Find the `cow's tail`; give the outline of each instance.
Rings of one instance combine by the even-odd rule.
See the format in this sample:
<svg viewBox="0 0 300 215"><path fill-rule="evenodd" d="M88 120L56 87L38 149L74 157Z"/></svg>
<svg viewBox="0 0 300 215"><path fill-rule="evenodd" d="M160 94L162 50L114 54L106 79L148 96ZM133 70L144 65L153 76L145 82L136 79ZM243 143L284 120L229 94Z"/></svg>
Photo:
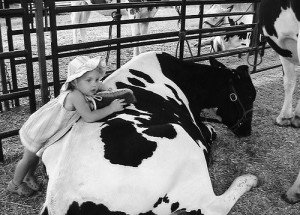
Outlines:
<svg viewBox="0 0 300 215"><path fill-rule="evenodd" d="M74 24L82 24L87 23L90 16L91 11L80 11L78 12L72 12L71 15L71 23ZM72 1L71 6L85 6L89 4L85 1ZM76 29L73 29L73 43L77 43L78 42ZM86 31L84 28L80 28L80 30L81 36L83 40L85 39Z"/></svg>

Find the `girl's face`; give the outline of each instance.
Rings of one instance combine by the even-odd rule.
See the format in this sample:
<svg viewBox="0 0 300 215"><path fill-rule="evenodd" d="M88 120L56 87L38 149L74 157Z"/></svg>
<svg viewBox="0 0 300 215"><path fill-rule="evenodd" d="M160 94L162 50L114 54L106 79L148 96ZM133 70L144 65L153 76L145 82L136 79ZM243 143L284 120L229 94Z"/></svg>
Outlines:
<svg viewBox="0 0 300 215"><path fill-rule="evenodd" d="M100 82L100 81L104 76L105 73L104 72L100 72L97 70L93 70L88 72L87 72L82 76L76 79L75 85L77 89L86 95L91 96L96 94L99 88Z"/></svg>

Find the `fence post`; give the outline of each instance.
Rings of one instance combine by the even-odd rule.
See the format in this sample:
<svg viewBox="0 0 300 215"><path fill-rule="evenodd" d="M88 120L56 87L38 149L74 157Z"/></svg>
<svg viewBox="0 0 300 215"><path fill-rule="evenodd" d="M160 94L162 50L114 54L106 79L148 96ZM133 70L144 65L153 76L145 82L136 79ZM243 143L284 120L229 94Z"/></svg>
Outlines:
<svg viewBox="0 0 300 215"><path fill-rule="evenodd" d="M55 5L55 1L51 0L45 0L46 7L50 8L49 9L50 24L51 42L52 63L54 92L54 95L55 97L59 95L60 91L60 86L59 67L58 50L57 31L56 15Z"/></svg>
<svg viewBox="0 0 300 215"><path fill-rule="evenodd" d="M204 8L204 4L201 4L199 7L199 17L200 15L199 24L199 29L202 29L203 27L203 20ZM200 56L201 52L202 35L202 34L201 32L199 35L198 41L198 45L197 56Z"/></svg>
<svg viewBox="0 0 300 215"><path fill-rule="evenodd" d="M29 25L30 21L30 17L28 11L28 1L30 0L21 0L21 4L24 11L22 22L23 26L23 27L24 47L26 51L26 66L27 74L28 88L30 92L29 100L30 106L30 112L33 113L36 109L36 104L35 89L34 84L33 67L32 52L30 34L30 27Z"/></svg>
<svg viewBox="0 0 300 215"><path fill-rule="evenodd" d="M0 61L0 69L2 84L2 90L3 94L4 94L8 93L7 84L6 72L5 67L5 62L2 58ZM3 52L2 35L1 28L1 22L0 24L0 52ZM9 101L4 101L4 108L5 110L9 110ZM0 105L2 105L1 102Z"/></svg>
<svg viewBox="0 0 300 215"><path fill-rule="evenodd" d="M5 19L7 30L7 36L8 50L10 51L14 51L14 45L12 29L12 24L11 19L10 17L6 17ZM13 92L17 92L18 90L18 83L16 71L16 65L15 58L13 57L9 59L10 61L11 78L12 80ZM5 1L4 2L4 8L9 8L9 1L7 0ZM20 106L19 100L18 98L14 100L15 104L15 106Z"/></svg>
<svg viewBox="0 0 300 215"><path fill-rule="evenodd" d="M251 41L256 43L252 46L255 47L254 54L254 64L252 72L255 73L257 69L257 60L258 56L259 40L260 35L259 30L259 26L258 21L259 23L258 17L259 7L259 3L254 3L254 8L252 9L256 12L255 13L253 17L253 22L257 23L253 31L253 41Z"/></svg>
<svg viewBox="0 0 300 215"><path fill-rule="evenodd" d="M185 32L186 34L185 27L186 10L186 0L182 0L181 11L181 26L179 34L180 43L179 52L179 59L183 60L184 44L186 37Z"/></svg>
<svg viewBox="0 0 300 215"><path fill-rule="evenodd" d="M47 76L46 60L45 53L45 42L44 37L43 10L43 1L39 0L35 0L35 6L36 32L37 43L39 68L39 74L41 90L41 94L42 104L48 103L49 99L49 94Z"/></svg>

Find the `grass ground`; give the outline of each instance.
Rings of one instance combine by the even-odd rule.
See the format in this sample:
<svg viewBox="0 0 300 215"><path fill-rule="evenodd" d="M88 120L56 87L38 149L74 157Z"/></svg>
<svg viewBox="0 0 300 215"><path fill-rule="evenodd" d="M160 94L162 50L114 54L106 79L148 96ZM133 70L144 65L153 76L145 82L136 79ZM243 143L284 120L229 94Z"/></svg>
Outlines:
<svg viewBox="0 0 300 215"><path fill-rule="evenodd" d="M299 215L300 211L300 204L290 205L281 200L280 195L285 192L295 179L298 173L300 164L300 147L299 142L300 136L299 129L278 127L274 125L274 120L281 108L283 96L283 90L281 76L281 69L278 68L261 73L253 74L252 78L257 91L257 96L254 108L253 131L252 136L245 138L237 138L224 127L220 125L214 125L217 131L218 137L213 146L212 154L213 162L209 167L209 171L215 192L218 195L224 193L235 178L241 174L250 173L259 177L259 186L243 196L232 209L228 215ZM8 182L13 176L14 168L17 161L21 158L22 152L22 147L17 136L3 140L3 145L5 157L5 163L0 164L0 214L9 215L29 215L38 214L45 197L45 193L47 182L42 166L40 165L36 173L40 182L43 184L44 190L31 198L23 198L7 193L5 189ZM0 131L8 130L12 128L16 128L22 125L29 115L29 107L25 105L4 113L0 113ZM235 56L220 59L229 67L247 63L245 56L240 59ZM269 50L268 53L264 56L262 66L271 65L278 63L278 56ZM155 46L147 47L147 50L163 50L173 54L175 53L174 44L167 44L163 46ZM71 35L69 31L65 35L59 35L61 44L70 41ZM160 25L151 25L151 32L160 31L167 27L162 24ZM61 77L65 76L67 59L61 62ZM130 57L131 51L124 51L124 61ZM97 35L97 31L91 31L88 36L93 38L93 33ZM69 19L62 15L59 19L64 20ZM24 79L20 71L20 80ZM167 12L162 10L160 13L164 14ZM33 41L33 48L37 46ZM300 93L297 89L296 96ZM97 15L93 14L95 20ZM191 23L192 26L196 24Z"/></svg>

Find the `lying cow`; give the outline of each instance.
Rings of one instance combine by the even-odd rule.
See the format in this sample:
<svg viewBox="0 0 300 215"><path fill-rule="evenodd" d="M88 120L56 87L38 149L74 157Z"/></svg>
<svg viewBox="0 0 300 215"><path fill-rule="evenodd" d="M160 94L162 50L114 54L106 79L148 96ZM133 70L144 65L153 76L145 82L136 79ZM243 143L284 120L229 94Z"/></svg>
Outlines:
<svg viewBox="0 0 300 215"><path fill-rule="evenodd" d="M300 104L299 100L294 112L292 106L293 98L293 94L297 80L297 74L294 68L299 65L300 42L299 29L300 19L300 2L297 0L280 1L268 0L263 0L261 3L259 17L263 32L267 41L270 45L279 55L283 68L283 81L285 94L284 101L280 114L276 119L277 125L286 126L292 125L294 127L300 127ZM286 193L285 199L292 203L300 202L300 172L292 187Z"/></svg>
<svg viewBox="0 0 300 215"><path fill-rule="evenodd" d="M247 66L240 66L235 69L229 69L215 60L211 60L211 66L182 61L166 53L146 52L134 58L109 76L104 83L113 88L130 88L136 97L137 102L118 114L112 115L97 123L87 123L80 121L59 141L46 149L42 157L49 176L46 199L43 209L42 214L58 215L89 214L117 214L121 215L132 214L178 214L182 212L189 212L189 214L224 215L228 213L240 196L257 184L257 178L252 175L245 175L238 177L223 195L215 196L209 175L205 154L209 153L213 135L212 130L200 121L200 109L215 107L224 124L238 136L246 136L251 134L252 109L256 94Z"/></svg>

